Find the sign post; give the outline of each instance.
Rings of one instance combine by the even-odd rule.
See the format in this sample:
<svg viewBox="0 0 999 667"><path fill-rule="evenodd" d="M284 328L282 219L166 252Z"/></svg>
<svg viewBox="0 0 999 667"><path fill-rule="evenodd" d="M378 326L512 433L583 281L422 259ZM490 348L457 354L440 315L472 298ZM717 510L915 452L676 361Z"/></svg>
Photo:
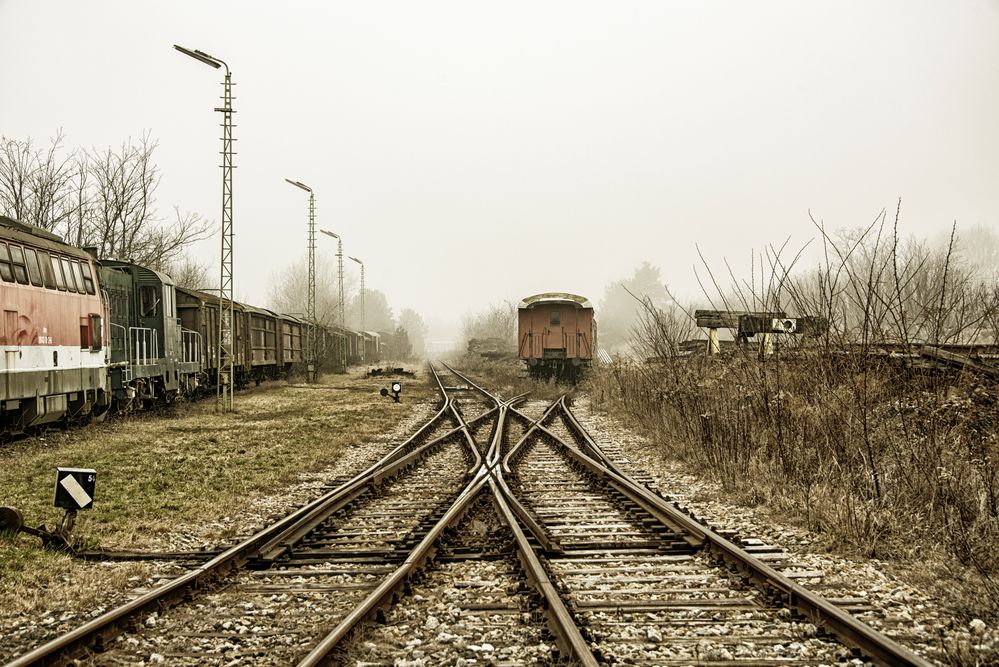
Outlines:
<svg viewBox="0 0 999 667"><path fill-rule="evenodd" d="M66 468L58 467L57 473L54 497L54 506L62 508L66 510L60 526L58 532L62 538L68 541L69 535L75 524L76 516L78 511L93 508L96 480L96 471L92 469L74 468Z"/></svg>

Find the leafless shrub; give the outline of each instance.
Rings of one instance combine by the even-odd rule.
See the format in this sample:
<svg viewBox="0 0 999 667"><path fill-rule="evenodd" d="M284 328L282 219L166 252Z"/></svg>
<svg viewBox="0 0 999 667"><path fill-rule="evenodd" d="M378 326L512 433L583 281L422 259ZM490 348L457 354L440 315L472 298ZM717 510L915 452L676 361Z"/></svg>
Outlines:
<svg viewBox="0 0 999 667"><path fill-rule="evenodd" d="M823 263L817 270L794 270L801 254L773 246L760 255L751 278L724 288L709 268L701 276L709 301L718 309L776 310L828 320L830 329L817 337L779 336L773 354L763 356L746 346L721 357L680 356L677 344L692 324L680 309L647 308L633 344L647 362L616 363L592 379L594 394L623 409L675 455L715 475L726 487L762 500L857 549L878 556L904 555L915 549L943 549L977 571L991 596L978 601L978 613L999 613L995 605L999 576L999 401L995 384L966 373L921 366L914 351L921 345L953 343L996 344L999 319L999 289L994 274L983 277L961 261L956 227L942 248L899 238L900 207L891 226L883 210L869 226L852 234L832 235L816 220L823 247Z"/></svg>
<svg viewBox="0 0 999 667"><path fill-rule="evenodd" d="M510 301L505 301L490 306L480 312L473 315L464 315L462 321L462 335L463 341L460 348L464 349L469 341L475 338L496 338L508 345L510 349L515 349L516 343L517 309L516 304Z"/></svg>

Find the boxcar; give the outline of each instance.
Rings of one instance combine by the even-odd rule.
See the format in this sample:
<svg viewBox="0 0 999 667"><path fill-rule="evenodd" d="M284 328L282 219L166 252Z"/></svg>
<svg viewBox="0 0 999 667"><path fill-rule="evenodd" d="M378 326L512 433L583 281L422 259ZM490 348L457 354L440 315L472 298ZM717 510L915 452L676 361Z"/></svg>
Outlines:
<svg viewBox="0 0 999 667"><path fill-rule="evenodd" d="M583 297L565 293L544 293L525 298L518 306L518 357L526 363L531 376L544 378L553 377L559 380L576 382L582 369L591 365L595 343L596 327L593 308L589 301Z"/></svg>
<svg viewBox="0 0 999 667"><path fill-rule="evenodd" d="M279 323L281 334L279 338L279 363L285 372L289 372L298 368L304 363L304 333L302 320L292 315L280 314Z"/></svg>
<svg viewBox="0 0 999 667"><path fill-rule="evenodd" d="M379 341L380 337L378 333L373 331L365 331L360 333L362 337L363 353L363 357L362 361L365 363L375 363L380 361L380 345Z"/></svg>
<svg viewBox="0 0 999 667"><path fill-rule="evenodd" d="M106 312L100 298L100 283L93 256L64 243L58 235L0 216L0 305L3 311L0 321L0 435L18 433L32 427L105 414L108 407L105 340Z"/></svg>
<svg viewBox="0 0 999 667"><path fill-rule="evenodd" d="M213 387L217 386L219 373L218 365L219 323L219 297L210 293L184 288L178 288L178 309L183 326L190 331L197 332L204 343L204 364L203 368L208 384ZM248 309L257 310L238 302L233 302L232 356L234 380L235 386L246 386L253 375L253 349L250 335L245 334L251 329L251 320ZM228 300L223 300L223 304L228 305Z"/></svg>
<svg viewBox="0 0 999 667"><path fill-rule="evenodd" d="M249 335L247 339L249 346L250 373L253 380L257 383L266 378L276 378L278 371L278 318L277 314L268 310L244 305L248 322Z"/></svg>

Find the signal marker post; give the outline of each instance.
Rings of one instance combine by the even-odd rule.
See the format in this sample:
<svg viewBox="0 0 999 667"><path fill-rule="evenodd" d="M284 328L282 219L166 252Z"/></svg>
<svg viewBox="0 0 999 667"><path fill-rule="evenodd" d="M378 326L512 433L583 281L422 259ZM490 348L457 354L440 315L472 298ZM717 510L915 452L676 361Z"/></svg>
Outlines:
<svg viewBox="0 0 999 667"><path fill-rule="evenodd" d="M68 542L69 535L75 525L76 515L79 510L92 509L95 495L96 477L96 471L92 469L72 468L59 468L57 470L54 498L54 506L67 510L57 531L60 536Z"/></svg>

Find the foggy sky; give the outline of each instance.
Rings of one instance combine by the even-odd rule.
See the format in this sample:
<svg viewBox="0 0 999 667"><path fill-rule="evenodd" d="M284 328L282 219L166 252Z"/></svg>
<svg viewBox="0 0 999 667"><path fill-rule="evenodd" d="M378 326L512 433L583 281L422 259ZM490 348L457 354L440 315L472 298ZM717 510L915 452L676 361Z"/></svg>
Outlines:
<svg viewBox="0 0 999 667"><path fill-rule="evenodd" d="M999 226L999 4L993 1L803 2L338 2L334 3L1 1L0 134L43 143L63 127L67 146L115 146L148 130L160 143L154 157L164 173L157 203L165 214L175 206L220 219L219 127L220 73L171 49L174 42L227 60L236 85L235 286L237 297L263 306L272 274L303 256L306 241L307 195L283 182L287 176L316 189L318 225L344 235L346 252L367 261L368 286L385 291L396 312L412 306L430 320L452 319L490 303L544 291L572 291L598 301L606 284L648 259L678 293L695 296L696 242L711 260L748 265L750 251L790 237L796 246L815 236L807 210L833 228L862 226L902 196L904 231L934 237L951 224ZM218 262L218 235L196 248L197 257ZM332 254L332 239L320 236L319 247Z"/></svg>

